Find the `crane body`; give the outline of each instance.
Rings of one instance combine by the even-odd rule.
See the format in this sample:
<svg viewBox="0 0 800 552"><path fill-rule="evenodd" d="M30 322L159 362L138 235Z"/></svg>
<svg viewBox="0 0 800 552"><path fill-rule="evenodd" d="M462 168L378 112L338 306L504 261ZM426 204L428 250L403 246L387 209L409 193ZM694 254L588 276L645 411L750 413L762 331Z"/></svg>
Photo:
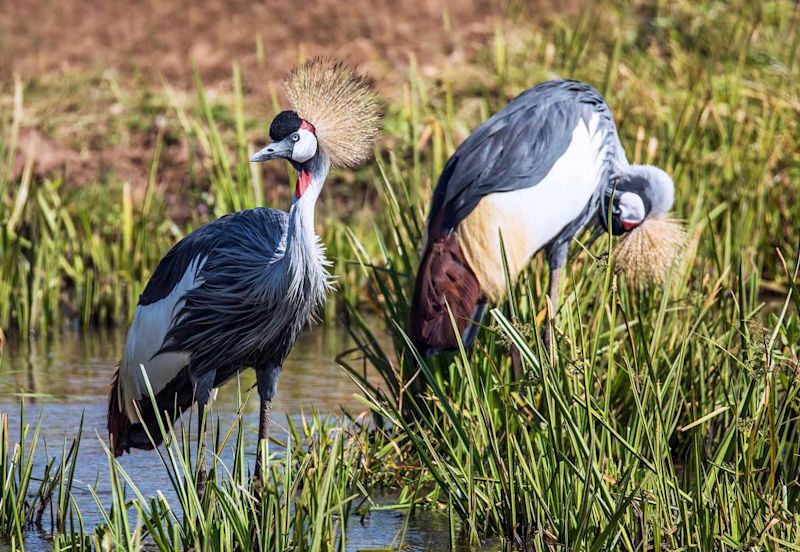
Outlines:
<svg viewBox="0 0 800 552"><path fill-rule="evenodd" d="M612 200L616 218L629 216L627 226L614 225L627 232L652 212L672 208L672 180L656 167L629 165L621 145L611 113L600 93L587 84L575 81L549 81L527 90L482 124L460 145L445 166L433 194L423 255L417 275L411 313L411 338L424 355L457 348L459 338L469 347L477 334L477 326L488 302L498 303L507 292L503 253L513 282L539 250L544 250L550 269L550 301L555 309L558 303L559 270L566 261L570 239L599 216L601 206ZM649 209L641 209L634 213L629 204L640 202L640 194L648 200ZM614 182L629 188L628 195L612 197ZM451 311L459 333L453 333Z"/></svg>
<svg viewBox="0 0 800 552"><path fill-rule="evenodd" d="M499 302L505 292L505 277L501 254L504 247L510 273L515 275L521 272L535 253L547 245L572 221L585 219L585 206L598 196L598 186L605 174L608 145L604 143L605 134L597 130L599 118L595 114L586 125L582 121L575 126L568 148L537 185L507 192L495 192L484 197L459 225L458 239L466 260L473 269L484 293L491 302ZM542 206L534 217L530 210L537 206ZM571 186L564 186L563 182L570 182Z"/></svg>
<svg viewBox="0 0 800 552"><path fill-rule="evenodd" d="M322 167L312 179L314 183L293 205L289 213L274 209L260 208L230 214L200 228L176 244L160 263L140 298L128 336L114 391L119 399L109 417L112 433L118 436L115 446L117 454L132 448L151 448L144 426L155 422L145 377L150 381L160 411L171 411L176 404L175 416L197 401L202 409L208 401L213 390L247 367L256 367L259 394L264 400L272 401L283 362L298 335L313 317L330 287L324 254L314 230L314 205L327 171L322 162ZM137 408L147 422L143 425L138 418Z"/></svg>
<svg viewBox="0 0 800 552"><path fill-rule="evenodd" d="M314 208L331 166L354 167L370 156L380 123L380 103L368 80L343 64L315 58L294 69L283 84L294 110L278 113L268 129L272 142L252 156L251 163L285 158L297 172L297 185L289 213L264 207L229 214L196 230L176 244L158 264L137 305L120 365L112 383L108 411L108 428L115 456L134 448L149 449L161 442L156 412L173 421L196 401L202 429L203 412L215 389L245 369L254 368L260 400L259 441L268 439L272 404L282 366L300 332L312 321L331 288L326 257L314 228ZM199 470L198 487L204 487L204 470ZM263 457L260 453L255 467L258 475ZM199 444L204 442L202 431L198 432ZM156 400L150 398L148 383Z"/></svg>

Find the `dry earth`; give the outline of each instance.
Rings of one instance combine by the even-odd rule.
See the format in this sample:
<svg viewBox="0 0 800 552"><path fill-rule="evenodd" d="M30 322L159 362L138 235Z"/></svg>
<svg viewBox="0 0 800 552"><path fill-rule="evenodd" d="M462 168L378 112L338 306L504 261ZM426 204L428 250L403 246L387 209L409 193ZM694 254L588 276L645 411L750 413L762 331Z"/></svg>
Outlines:
<svg viewBox="0 0 800 552"><path fill-rule="evenodd" d="M229 79L231 63L237 60L248 74L279 75L293 63L301 50L310 55L324 53L363 63L385 75L389 68L406 64L410 51L423 60L451 54L463 44L487 33L490 18L501 14L502 9L497 3L478 0L310 0L306 2L222 0L207 0L202 2L145 0L129 2L114 0L83 1L29 0L23 2L4 0L6 5L0 11L0 33L3 37L0 70L5 79L15 70L25 77L35 77L43 72L79 68L115 67L125 71L139 71L151 77L185 85L190 81L192 63L197 63L205 82ZM256 43L259 36L264 48L265 68L259 64ZM452 33L443 32L443 14L448 16Z"/></svg>
<svg viewBox="0 0 800 552"><path fill-rule="evenodd" d="M122 86L153 88L156 94L166 85L181 90L191 90L193 66L197 67L206 86L223 93L231 87L231 68L234 61L241 67L251 104L269 106L269 84L274 82L301 56L330 55L357 63L374 77L383 91L393 95L413 54L423 71L439 66L463 63L485 42L508 7L502 1L460 0L312 0L300 2L234 0L118 1L0 0L0 87L3 110L12 106L13 75L19 75L25 85L58 89L59 80L111 73ZM65 105L27 105L14 174L18 178L27 156L34 155L34 175L42 176L62 175L70 187L92 181L109 173L141 190L146 178L157 130L151 120L120 138L108 140L114 122L113 105L81 94ZM187 144L171 142L165 150L159 172L159 182L168 192L187 185ZM536 16L546 2L542 0L527 6L525 12Z"/></svg>

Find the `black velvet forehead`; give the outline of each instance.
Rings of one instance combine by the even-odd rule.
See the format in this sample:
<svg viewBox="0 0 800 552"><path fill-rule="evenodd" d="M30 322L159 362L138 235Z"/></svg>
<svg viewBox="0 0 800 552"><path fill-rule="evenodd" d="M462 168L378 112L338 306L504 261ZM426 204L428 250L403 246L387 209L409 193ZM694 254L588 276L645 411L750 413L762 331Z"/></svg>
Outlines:
<svg viewBox="0 0 800 552"><path fill-rule="evenodd" d="M293 111L283 111L274 118L270 126L269 135L272 141L276 142L284 139L291 134L299 130L303 120Z"/></svg>

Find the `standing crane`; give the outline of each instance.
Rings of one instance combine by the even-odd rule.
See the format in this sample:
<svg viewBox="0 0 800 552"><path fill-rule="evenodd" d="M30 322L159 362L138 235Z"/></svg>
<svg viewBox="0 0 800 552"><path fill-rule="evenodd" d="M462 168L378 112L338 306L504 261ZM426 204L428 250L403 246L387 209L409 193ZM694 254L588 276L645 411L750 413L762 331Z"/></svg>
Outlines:
<svg viewBox="0 0 800 552"><path fill-rule="evenodd" d="M116 457L132 448L149 449L161 442L156 413L173 420L197 401L201 428L204 410L214 390L246 368L254 367L260 401L259 444L269 437L271 405L282 366L301 330L312 320L331 288L324 251L314 228L314 207L331 166L353 167L370 157L380 127L380 102L368 80L340 62L315 59L292 69L283 85L294 110L278 113L268 130L272 143L251 156L251 163L286 158L298 173L295 194L289 212L262 207L229 214L196 230L177 243L160 262L140 297L128 335L122 360L113 379L108 408L108 430ZM198 478L204 485L205 473L201 468ZM148 381L155 397L154 404L148 392ZM258 454L256 473L260 472L261 458ZM199 444L205 439L199 430Z"/></svg>
<svg viewBox="0 0 800 552"><path fill-rule="evenodd" d="M631 231L652 215L663 215L673 207L673 180L662 170L652 166L628 164L610 109L599 92L586 83L562 80L542 83L522 93L479 127L457 149L445 166L433 194L427 226L427 237L413 295L410 320L412 341L424 356L457 348L459 337L466 346L472 345L488 301L497 304L507 292L503 256L504 250L510 278L514 281L537 252L543 249L549 266L549 317L557 311L560 269L566 261L569 243L576 234L597 217L607 226L606 213L611 211L611 229L616 235ZM550 324L545 325L545 348L550 349ZM451 312L460 335L454 333Z"/></svg>

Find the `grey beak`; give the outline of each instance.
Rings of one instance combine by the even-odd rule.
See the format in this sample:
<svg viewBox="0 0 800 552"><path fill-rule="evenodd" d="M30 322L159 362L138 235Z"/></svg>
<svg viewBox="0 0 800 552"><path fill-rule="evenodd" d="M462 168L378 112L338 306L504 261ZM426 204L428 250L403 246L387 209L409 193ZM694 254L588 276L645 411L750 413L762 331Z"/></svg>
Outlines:
<svg viewBox="0 0 800 552"><path fill-rule="evenodd" d="M251 156L250 162L262 162L279 158L290 158L292 153L293 144L288 144L284 141L274 142L268 145Z"/></svg>

